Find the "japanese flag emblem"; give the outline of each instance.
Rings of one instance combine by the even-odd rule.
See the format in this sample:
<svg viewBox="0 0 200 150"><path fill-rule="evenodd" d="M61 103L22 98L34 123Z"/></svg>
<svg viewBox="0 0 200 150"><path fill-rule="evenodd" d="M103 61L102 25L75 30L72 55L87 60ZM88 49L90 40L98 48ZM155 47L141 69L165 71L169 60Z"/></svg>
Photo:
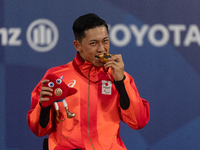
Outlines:
<svg viewBox="0 0 200 150"><path fill-rule="evenodd" d="M102 94L109 95L111 95L112 83L111 81L102 80Z"/></svg>

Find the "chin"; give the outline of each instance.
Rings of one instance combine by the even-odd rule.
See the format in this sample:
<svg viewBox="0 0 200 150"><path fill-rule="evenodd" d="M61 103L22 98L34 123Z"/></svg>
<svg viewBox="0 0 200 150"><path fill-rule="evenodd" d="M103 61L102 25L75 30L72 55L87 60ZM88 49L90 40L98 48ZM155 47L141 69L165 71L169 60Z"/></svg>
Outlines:
<svg viewBox="0 0 200 150"><path fill-rule="evenodd" d="M95 67L99 67L99 68L104 66L103 62L102 64L94 64Z"/></svg>

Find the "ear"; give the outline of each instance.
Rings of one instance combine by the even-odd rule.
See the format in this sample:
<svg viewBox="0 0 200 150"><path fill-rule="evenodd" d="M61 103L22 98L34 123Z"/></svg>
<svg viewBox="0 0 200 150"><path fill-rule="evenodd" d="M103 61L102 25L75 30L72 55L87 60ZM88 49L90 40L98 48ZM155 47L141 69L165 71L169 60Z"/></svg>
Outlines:
<svg viewBox="0 0 200 150"><path fill-rule="evenodd" d="M78 40L74 40L73 44L74 44L75 49L79 52L81 52L82 51L81 44Z"/></svg>

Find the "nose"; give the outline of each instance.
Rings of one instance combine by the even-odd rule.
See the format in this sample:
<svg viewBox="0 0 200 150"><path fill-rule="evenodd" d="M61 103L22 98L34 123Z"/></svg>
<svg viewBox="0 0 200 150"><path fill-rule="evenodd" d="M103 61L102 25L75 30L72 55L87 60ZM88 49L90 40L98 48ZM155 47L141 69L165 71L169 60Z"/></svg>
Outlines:
<svg viewBox="0 0 200 150"><path fill-rule="evenodd" d="M104 53L106 50L103 44L101 43L99 43L98 49L97 49L99 53Z"/></svg>

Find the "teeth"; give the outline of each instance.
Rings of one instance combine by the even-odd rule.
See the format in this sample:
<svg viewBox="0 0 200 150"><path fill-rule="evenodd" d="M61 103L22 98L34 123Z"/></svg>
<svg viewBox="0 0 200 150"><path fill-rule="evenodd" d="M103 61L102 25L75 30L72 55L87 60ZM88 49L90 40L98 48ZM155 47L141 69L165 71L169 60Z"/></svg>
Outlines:
<svg viewBox="0 0 200 150"><path fill-rule="evenodd" d="M98 56L95 56L95 57L100 59L102 57L106 54L105 53Z"/></svg>
<svg viewBox="0 0 200 150"><path fill-rule="evenodd" d="M99 55L99 57L101 57L105 55L106 54L103 54Z"/></svg>

